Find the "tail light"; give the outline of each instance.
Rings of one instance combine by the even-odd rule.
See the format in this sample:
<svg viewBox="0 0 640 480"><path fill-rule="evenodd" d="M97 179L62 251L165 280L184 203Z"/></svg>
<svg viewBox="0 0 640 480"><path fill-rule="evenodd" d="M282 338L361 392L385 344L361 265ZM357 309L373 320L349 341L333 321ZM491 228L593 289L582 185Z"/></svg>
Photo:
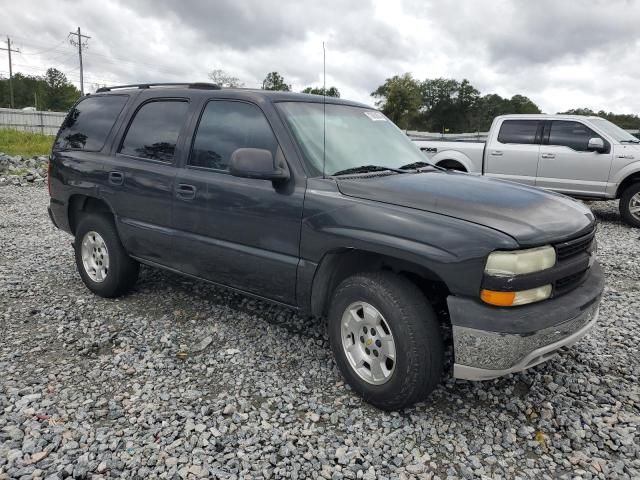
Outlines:
<svg viewBox="0 0 640 480"><path fill-rule="evenodd" d="M49 157L48 165L47 178L48 191L50 196L52 196L51 181L52 163L52 159L53 158Z"/></svg>

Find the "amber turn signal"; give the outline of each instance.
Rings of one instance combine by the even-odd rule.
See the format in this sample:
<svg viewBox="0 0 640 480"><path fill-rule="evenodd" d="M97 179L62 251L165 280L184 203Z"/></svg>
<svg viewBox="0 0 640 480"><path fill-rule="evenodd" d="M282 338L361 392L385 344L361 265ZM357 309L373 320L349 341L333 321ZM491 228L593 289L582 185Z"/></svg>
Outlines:
<svg viewBox="0 0 640 480"><path fill-rule="evenodd" d="M513 305L516 296L516 292L507 292L495 291L483 289L481 292L481 298L484 302L492 305L501 306L509 306Z"/></svg>

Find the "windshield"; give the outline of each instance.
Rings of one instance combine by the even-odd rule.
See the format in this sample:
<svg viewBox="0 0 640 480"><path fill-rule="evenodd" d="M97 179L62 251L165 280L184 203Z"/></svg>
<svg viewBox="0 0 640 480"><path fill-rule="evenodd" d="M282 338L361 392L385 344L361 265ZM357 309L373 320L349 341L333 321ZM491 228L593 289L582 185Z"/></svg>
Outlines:
<svg viewBox="0 0 640 480"><path fill-rule="evenodd" d="M629 141L635 143L639 141L638 138L629 133L623 129L619 127L607 120L602 118L593 118L589 120L598 128L618 142L622 142Z"/></svg>
<svg viewBox="0 0 640 480"><path fill-rule="evenodd" d="M326 163L325 174L330 175L348 169L364 165L397 168L410 163L427 161L426 157L405 134L380 112L364 108L344 105L296 102L284 102L276 104L283 114L304 154L306 160L315 175L321 175L323 171L323 106L326 106Z"/></svg>

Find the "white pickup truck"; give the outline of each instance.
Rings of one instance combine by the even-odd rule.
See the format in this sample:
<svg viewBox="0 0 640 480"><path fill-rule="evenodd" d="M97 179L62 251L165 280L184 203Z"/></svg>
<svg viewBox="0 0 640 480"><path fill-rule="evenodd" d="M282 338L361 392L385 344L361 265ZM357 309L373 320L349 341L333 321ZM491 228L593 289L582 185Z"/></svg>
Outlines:
<svg viewBox="0 0 640 480"><path fill-rule="evenodd" d="M503 115L494 119L486 142L423 140L415 139L416 143L433 163L442 167L504 179L536 186L579 198L591 200L620 199L619 209L623 220L632 226L640 227L640 140L603 118L567 115Z"/></svg>

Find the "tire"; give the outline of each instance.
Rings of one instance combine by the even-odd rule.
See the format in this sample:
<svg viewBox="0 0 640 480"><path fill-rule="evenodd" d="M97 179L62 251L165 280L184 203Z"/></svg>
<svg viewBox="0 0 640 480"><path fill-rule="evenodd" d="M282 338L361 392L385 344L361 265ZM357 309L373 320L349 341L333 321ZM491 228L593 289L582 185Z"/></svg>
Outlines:
<svg viewBox="0 0 640 480"><path fill-rule="evenodd" d="M463 172L467 172L466 168L461 164L458 162L454 160L445 160L438 163L437 166L439 166L448 170L458 171Z"/></svg>
<svg viewBox="0 0 640 480"><path fill-rule="evenodd" d="M621 216L624 222L636 228L640 228L640 211L631 211L635 208L640 208L640 182L637 182L630 185L623 191L619 201L619 208Z"/></svg>
<svg viewBox="0 0 640 480"><path fill-rule="evenodd" d="M444 346L437 318L422 292L409 280L389 272L360 273L344 280L336 289L332 297L328 320L329 334L332 350L341 373L354 390L367 402L382 410L395 410L403 408L423 399L437 387L440 382L443 370ZM365 337L364 327L377 314L368 307L372 307L383 317L374 334L369 330ZM394 345L395 361L389 363L390 359L384 351L389 352L389 334ZM361 326L360 336L351 335L353 328L344 328L352 323ZM359 355L360 362L369 362L369 369L363 364L357 370L352 364ZM361 317L362 324L350 318ZM354 354L346 353L349 346ZM381 347L376 355L375 347ZM377 343L382 339L386 343Z"/></svg>
<svg viewBox="0 0 640 480"><path fill-rule="evenodd" d="M77 227L74 245L76 265L84 284L93 292L102 297L110 298L119 296L127 292L136 282L139 271L139 264L128 256L119 238L112 218L106 215L90 214L81 219ZM83 260L83 252L88 255ZM84 249L82 244L86 241Z"/></svg>

